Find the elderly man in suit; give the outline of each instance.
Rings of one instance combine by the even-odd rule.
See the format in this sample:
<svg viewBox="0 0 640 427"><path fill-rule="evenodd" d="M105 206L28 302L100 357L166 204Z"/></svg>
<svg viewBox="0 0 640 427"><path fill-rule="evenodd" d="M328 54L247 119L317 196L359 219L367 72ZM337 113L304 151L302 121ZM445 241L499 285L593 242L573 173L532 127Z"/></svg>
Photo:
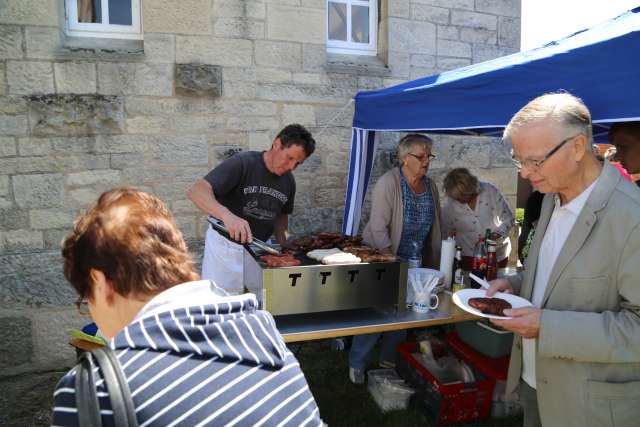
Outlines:
<svg viewBox="0 0 640 427"><path fill-rule="evenodd" d="M592 133L590 112L581 100L567 93L542 95L529 103L514 116L505 130L504 138L512 143L514 163L524 178L545 195L538 225L523 274L493 281L487 294L492 295L498 291L514 292L531 301L534 307L505 310L510 319L493 322L515 333L507 386L510 392L518 386L525 409L525 426L638 426L640 422L640 193L632 183L625 181L611 165L598 162L591 151Z"/></svg>

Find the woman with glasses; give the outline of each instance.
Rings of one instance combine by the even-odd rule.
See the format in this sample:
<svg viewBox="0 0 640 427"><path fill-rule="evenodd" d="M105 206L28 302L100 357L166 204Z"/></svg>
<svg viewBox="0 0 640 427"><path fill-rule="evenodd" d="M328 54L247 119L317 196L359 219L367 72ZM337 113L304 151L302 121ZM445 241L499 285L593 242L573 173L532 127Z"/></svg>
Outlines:
<svg viewBox="0 0 640 427"><path fill-rule="evenodd" d="M437 269L440 261L440 250L442 237L440 223L440 208L438 191L434 181L426 176L430 162L435 157L432 153L432 140L421 134L409 134L401 139L397 148L397 155L400 165L387 172L379 178L373 190L370 218L363 232L364 241L382 251L396 255L405 261L416 256L421 257L423 266ZM349 377L353 383L360 384L364 382L364 370L369 352L373 349L380 334L367 334L354 337L349 359ZM380 355L380 365L388 367L394 365L396 345L407 337L405 331L383 333L383 343Z"/></svg>
<svg viewBox="0 0 640 427"><path fill-rule="evenodd" d="M511 244L509 235L515 223L515 218L513 212L497 187L487 182L480 181L465 168L457 168L450 171L444 179L444 189L447 196L447 200L443 208L443 229L446 236L456 232L456 243L462 247L463 259L463 265L464 269L470 269L470 261L479 236L484 236L487 229L491 231L493 239L497 242L496 255L499 267L506 267L511 249Z"/></svg>

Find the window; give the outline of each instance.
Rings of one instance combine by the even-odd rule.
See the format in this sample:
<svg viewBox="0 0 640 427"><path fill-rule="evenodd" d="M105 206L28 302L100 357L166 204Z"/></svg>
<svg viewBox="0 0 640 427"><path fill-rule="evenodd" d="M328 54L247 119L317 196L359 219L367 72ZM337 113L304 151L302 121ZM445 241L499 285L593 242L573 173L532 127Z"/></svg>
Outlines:
<svg viewBox="0 0 640 427"><path fill-rule="evenodd" d="M140 0L66 0L66 33L70 36L127 39L142 39L140 8Z"/></svg>
<svg viewBox="0 0 640 427"><path fill-rule="evenodd" d="M377 11L377 0L327 0L327 52L335 53L369 55L376 55Z"/></svg>

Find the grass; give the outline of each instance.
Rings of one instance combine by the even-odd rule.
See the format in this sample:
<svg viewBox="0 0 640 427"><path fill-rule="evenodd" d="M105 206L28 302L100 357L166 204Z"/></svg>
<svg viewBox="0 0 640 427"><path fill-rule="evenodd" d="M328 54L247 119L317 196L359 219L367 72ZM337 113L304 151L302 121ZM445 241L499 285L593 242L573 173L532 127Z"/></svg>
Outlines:
<svg viewBox="0 0 640 427"><path fill-rule="evenodd" d="M410 407L408 410L382 413L370 396L365 385L353 385L348 378L348 351L336 351L331 349L331 341L323 341L309 342L302 344L290 344L290 349L296 354L319 408L322 419L331 426L366 427L375 426L390 427L431 426L435 427L435 423L429 419L420 409ZM514 418L491 419L481 422L459 424L459 426L494 427L513 427L522 425L521 417ZM377 360L373 354L370 360Z"/></svg>

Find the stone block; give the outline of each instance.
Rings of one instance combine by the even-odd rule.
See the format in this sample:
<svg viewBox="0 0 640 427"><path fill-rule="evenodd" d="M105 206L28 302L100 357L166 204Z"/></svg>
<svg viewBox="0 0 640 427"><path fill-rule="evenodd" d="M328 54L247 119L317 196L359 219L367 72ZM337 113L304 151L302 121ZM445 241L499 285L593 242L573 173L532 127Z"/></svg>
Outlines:
<svg viewBox="0 0 640 427"><path fill-rule="evenodd" d="M171 210L174 215L179 214L198 214L199 210L195 206L191 200L176 200L171 203Z"/></svg>
<svg viewBox="0 0 640 427"><path fill-rule="evenodd" d="M265 24L263 21L241 18L218 18L214 20L213 29L214 36L220 37L237 38L253 40L256 39L265 39Z"/></svg>
<svg viewBox="0 0 640 427"><path fill-rule="evenodd" d="M6 71L9 90L10 94L41 94L54 92L53 72L51 63L45 62L35 62L7 61L7 71Z"/></svg>
<svg viewBox="0 0 640 427"><path fill-rule="evenodd" d="M0 137L0 157L9 157L17 155L15 138L11 137Z"/></svg>
<svg viewBox="0 0 640 427"><path fill-rule="evenodd" d="M61 228L70 229L73 224L74 219L74 215L69 212L52 209L34 209L29 211L29 220L32 228L38 230L53 229L57 229ZM94 202L98 195L98 193L94 197Z"/></svg>
<svg viewBox="0 0 640 427"><path fill-rule="evenodd" d="M267 37L271 40L279 40L308 43L324 43L325 39L325 14L324 10L296 7L281 5L269 4L267 8Z"/></svg>
<svg viewBox="0 0 640 427"><path fill-rule="evenodd" d="M5 197L9 195L10 182L9 177L8 175L0 175L0 196L1 196Z"/></svg>
<svg viewBox="0 0 640 427"><path fill-rule="evenodd" d="M32 157L20 157L17 166L17 173L26 174L35 173L58 172L66 172L89 169L103 169L109 167L109 155L90 155L60 155Z"/></svg>
<svg viewBox="0 0 640 427"><path fill-rule="evenodd" d="M74 136L123 133L124 129L124 117L123 98L116 96L94 95L46 95L27 97L32 135L40 136L55 135Z"/></svg>
<svg viewBox="0 0 640 427"><path fill-rule="evenodd" d="M511 145L507 143L503 142L499 139L496 139L492 141L490 146L492 155L491 164L492 167L505 167L510 168L514 167L511 156Z"/></svg>
<svg viewBox="0 0 640 427"><path fill-rule="evenodd" d="M258 90L256 82L235 82L226 82L223 86L223 94L225 98L232 98L253 99L257 97Z"/></svg>
<svg viewBox="0 0 640 427"><path fill-rule="evenodd" d="M45 249L50 250L60 250L62 246L62 242L65 237L69 233L70 229L44 229L43 232L43 237ZM95 195L94 200L95 202Z"/></svg>
<svg viewBox="0 0 640 427"><path fill-rule="evenodd" d="M256 116L252 117L248 116L249 117L230 117L227 122L227 129L231 130L254 131L262 131L276 129L279 127L280 123L275 117L266 117Z"/></svg>
<svg viewBox="0 0 640 427"><path fill-rule="evenodd" d="M211 34L211 25L210 21L211 13L211 0L182 0L178 2L171 0L146 0L142 2L142 10L145 32L169 33L190 34Z"/></svg>
<svg viewBox="0 0 640 427"><path fill-rule="evenodd" d="M306 208L298 207L296 203L294 211L289 220L289 224L291 232L296 235L300 235L318 231L338 231L338 215L343 215L334 208L325 207L319 208Z"/></svg>
<svg viewBox="0 0 640 427"><path fill-rule="evenodd" d="M53 148L51 142L48 138L28 138L20 138L18 141L18 150L21 156L43 156L53 154Z"/></svg>
<svg viewBox="0 0 640 427"><path fill-rule="evenodd" d="M392 76L396 78L402 78L406 79L409 78L411 63L411 54L406 52L402 52L390 51L388 57L388 64L391 69ZM394 80L400 83L405 82L402 80Z"/></svg>
<svg viewBox="0 0 640 427"><path fill-rule="evenodd" d="M476 0L475 10L479 12L490 13L492 14L519 18L521 14L521 1L505 0Z"/></svg>
<svg viewBox="0 0 640 427"><path fill-rule="evenodd" d="M457 41L447 40L442 39L437 41L437 54L441 56L455 57L466 58L471 58L471 44Z"/></svg>
<svg viewBox="0 0 640 427"><path fill-rule="evenodd" d="M44 248L43 236L41 231L25 230L20 230L8 231L5 233L6 247L7 252L22 252L40 250Z"/></svg>
<svg viewBox="0 0 640 427"><path fill-rule="evenodd" d="M497 32L495 31L476 28L464 27L460 29L460 40L467 42L491 45L497 43Z"/></svg>
<svg viewBox="0 0 640 427"><path fill-rule="evenodd" d="M226 145L221 146L217 146L213 147L213 152L214 162L217 166L230 158L236 154L244 151L244 147L240 146Z"/></svg>
<svg viewBox="0 0 640 427"><path fill-rule="evenodd" d="M256 82L273 83L292 83L292 72L288 70L283 69L271 68L260 67L256 69Z"/></svg>
<svg viewBox="0 0 640 427"><path fill-rule="evenodd" d="M314 126L316 123L315 117L314 110L313 106L309 105L291 104L284 104L282 110L282 124L294 123L298 123L306 126Z"/></svg>
<svg viewBox="0 0 640 427"><path fill-rule="evenodd" d="M338 189L334 188L316 188L314 192L312 201L315 206L329 207L338 208L344 205L345 197L344 187Z"/></svg>
<svg viewBox="0 0 640 427"><path fill-rule="evenodd" d="M154 136L150 142L150 152L147 153L154 164L170 166L174 166L178 165L181 167L185 166L206 165L207 161L207 147L206 138L203 134L189 135L181 134L176 136L164 136L160 137Z"/></svg>
<svg viewBox="0 0 640 427"><path fill-rule="evenodd" d="M5 207L5 206L0 207L0 229L4 230L4 231L8 230L25 229L29 228L29 220L28 211L24 210L16 209L14 205Z"/></svg>
<svg viewBox="0 0 640 427"><path fill-rule="evenodd" d="M70 204L75 208L83 208L95 202L102 191L100 191L92 187L90 188L85 187L81 188L72 189L68 190L68 197L72 203ZM106 190L112 187L103 187L102 190Z"/></svg>
<svg viewBox="0 0 640 427"><path fill-rule="evenodd" d="M515 195L517 192L517 170L512 167L510 168L498 168L476 169L475 172L480 180L492 183L494 185L505 195Z"/></svg>
<svg viewBox="0 0 640 427"><path fill-rule="evenodd" d="M25 0L13 1L9 0L0 2L0 23L4 24L19 25L42 25L55 26L59 24L58 17L58 2L54 0Z"/></svg>
<svg viewBox="0 0 640 427"><path fill-rule="evenodd" d="M175 127L172 119L158 116L138 116L126 119L126 126L128 134L164 134L173 131Z"/></svg>
<svg viewBox="0 0 640 427"><path fill-rule="evenodd" d="M359 76L358 79L358 90L370 90L379 89L383 87L383 79L380 77L370 76L372 77L366 76Z"/></svg>
<svg viewBox="0 0 640 427"><path fill-rule="evenodd" d="M7 59L21 59L23 56L22 46L23 42L21 27L9 25L0 26L0 58Z"/></svg>
<svg viewBox="0 0 640 427"><path fill-rule="evenodd" d="M498 26L498 42L500 46L507 46L517 48L520 46L521 38L521 23L520 19L515 18L499 17Z"/></svg>
<svg viewBox="0 0 640 427"><path fill-rule="evenodd" d="M187 216L177 216L174 218L177 226L182 233L185 239L193 239L197 237L196 226L196 221L193 215Z"/></svg>
<svg viewBox="0 0 640 427"><path fill-rule="evenodd" d="M5 135L12 135L19 136L26 135L28 131L28 121L26 115L18 115L14 116L6 115L0 115L0 134Z"/></svg>
<svg viewBox="0 0 640 427"><path fill-rule="evenodd" d="M497 17L494 15L472 12L455 10L452 10L451 15L451 24L454 25L463 26L495 31L497 28Z"/></svg>
<svg viewBox="0 0 640 427"><path fill-rule="evenodd" d="M158 182L185 182L184 189L188 188L198 178L203 176L209 172L208 167L204 165L197 167L192 167L184 166L176 167L169 165L162 165L165 167L151 168L131 168L122 170L123 181L123 185L133 185L137 187L148 185L152 185ZM182 192L182 198L184 193Z"/></svg>
<svg viewBox="0 0 640 427"><path fill-rule="evenodd" d="M242 81L255 82L257 79L257 75L256 68L254 67L247 68L243 67L224 67L222 71L223 73L223 81Z"/></svg>
<svg viewBox="0 0 640 427"><path fill-rule="evenodd" d="M13 308L17 305L24 305L32 307L47 305L70 305L76 297L74 289L65 281L62 271L62 261L59 249L51 252L23 253L0 256L0 269L3 273L0 277L0 306Z"/></svg>
<svg viewBox="0 0 640 427"><path fill-rule="evenodd" d="M459 39L459 28L455 26L437 25L437 35L438 39L457 40Z"/></svg>
<svg viewBox="0 0 640 427"><path fill-rule="evenodd" d="M213 3L213 12L212 16L218 17L237 18L264 19L266 15L266 6L263 1L239 0L215 0Z"/></svg>
<svg viewBox="0 0 640 427"><path fill-rule="evenodd" d="M317 105L314 107L315 111L316 121L320 126L325 126L323 133L325 135L335 135L341 138L346 138L346 141L350 141L352 121L354 112L354 103L350 103L345 108L345 104L338 104L331 106L321 105Z"/></svg>
<svg viewBox="0 0 640 427"><path fill-rule="evenodd" d="M301 6L304 8L310 8L323 9L326 5L326 1L324 0L301 0Z"/></svg>
<svg viewBox="0 0 640 427"><path fill-rule="evenodd" d="M17 175L12 177L12 187L16 203L20 208L27 209L53 207L62 206L64 195L64 187L63 176L60 174L41 174L39 175Z"/></svg>
<svg viewBox="0 0 640 427"><path fill-rule="evenodd" d="M253 51L252 42L248 40L232 39L223 39L200 36L184 36L178 35L176 38L176 61L179 63L204 63L225 66L247 67L252 66L252 59Z"/></svg>
<svg viewBox="0 0 640 427"><path fill-rule="evenodd" d="M277 84L262 84L257 89L258 96L262 99L266 99L275 101L296 102L325 102L344 103L353 96L355 87L351 89L342 87L309 85Z"/></svg>
<svg viewBox="0 0 640 427"><path fill-rule="evenodd" d="M91 171L87 171L71 173L67 175L67 180L66 182L68 186L86 186L98 184L103 185L109 185L116 186L120 181L120 172L115 170L93 170Z"/></svg>
<svg viewBox="0 0 640 427"><path fill-rule="evenodd" d="M226 120L224 116L216 115L210 116L175 115L173 119L175 127L175 131L179 134L191 134L204 133L225 127Z"/></svg>
<svg viewBox="0 0 640 427"><path fill-rule="evenodd" d="M387 5L388 11L386 16L391 17L406 18L410 18L412 8L410 4L410 0L387 0ZM383 11L379 16L385 16Z"/></svg>
<svg viewBox="0 0 640 427"><path fill-rule="evenodd" d="M0 98L0 114L8 114L13 115L27 112L27 104L22 96L5 96Z"/></svg>
<svg viewBox="0 0 640 427"><path fill-rule="evenodd" d="M62 41L60 29L57 27L25 27L26 51L26 57L32 59L54 59L61 49L62 47Z"/></svg>
<svg viewBox="0 0 640 427"><path fill-rule="evenodd" d="M416 67L412 66L410 74L409 79L412 80L429 76L438 73L438 69L437 69L433 67Z"/></svg>
<svg viewBox="0 0 640 427"><path fill-rule="evenodd" d="M5 68L5 64L1 62L0 67L0 96L2 96L6 94L7 90L5 82L6 82L5 76L6 76Z"/></svg>
<svg viewBox="0 0 640 427"><path fill-rule="evenodd" d="M429 5L452 9L459 9L474 10L474 0L412 0L416 3L427 4Z"/></svg>
<svg viewBox="0 0 640 427"><path fill-rule="evenodd" d="M326 84L331 83L322 78L325 76L321 74L312 73L293 73L293 82L299 84Z"/></svg>
<svg viewBox="0 0 640 427"><path fill-rule="evenodd" d="M73 62L65 62L61 63L54 63L54 73L57 93L65 93L88 94L95 93L97 81L96 74L96 68L94 64L85 62L81 63Z"/></svg>
<svg viewBox="0 0 640 427"><path fill-rule="evenodd" d="M90 137L76 137L78 138L70 137L63 137L61 138L51 138L50 141L54 153L59 154L80 154L94 152L95 139Z"/></svg>
<svg viewBox="0 0 640 427"><path fill-rule="evenodd" d="M0 370L30 362L33 355L33 347L31 338L32 334L32 326L31 321L28 317L20 316L3 317L0 317L0 333L3 338L3 344L0 348Z"/></svg>
<svg viewBox="0 0 640 427"><path fill-rule="evenodd" d="M175 63L175 58L176 47L175 35L171 34L167 34L151 33L145 32L144 37L144 54L146 62L169 63Z"/></svg>
<svg viewBox="0 0 640 427"><path fill-rule="evenodd" d="M201 64L176 64L176 75L175 80L176 94L180 95L218 97L222 95L222 71L221 66Z"/></svg>
<svg viewBox="0 0 640 427"><path fill-rule="evenodd" d="M173 95L173 64L119 63L98 63L98 82L99 92L109 95L136 95L169 96Z"/></svg>
<svg viewBox="0 0 640 427"><path fill-rule="evenodd" d="M434 22L432 23L442 24L446 25L449 24L449 9L447 8L435 7L427 5L421 4L412 4L411 9L411 18L416 20Z"/></svg>
<svg viewBox="0 0 640 427"><path fill-rule="evenodd" d="M414 67L431 68L435 68L436 64L436 57L432 55L411 55L411 65Z"/></svg>
<svg viewBox="0 0 640 427"><path fill-rule="evenodd" d="M486 61L500 57L512 53L508 48L475 44L473 47L473 63L477 63Z"/></svg>
<svg viewBox="0 0 640 427"><path fill-rule="evenodd" d="M255 60L257 66L265 66L279 68L289 68L300 69L302 65L302 49L299 43L264 41L256 41L255 50Z"/></svg>
<svg viewBox="0 0 640 427"><path fill-rule="evenodd" d="M429 22L413 21L396 18L389 18L389 55L393 51L407 53L435 54L436 50L436 25Z"/></svg>
<svg viewBox="0 0 640 427"><path fill-rule="evenodd" d="M149 144L148 137L136 135L116 135L112 136L104 135L96 136L95 145L95 149L96 153L106 153L110 154L121 153L143 153L150 149Z"/></svg>
<svg viewBox="0 0 640 427"><path fill-rule="evenodd" d="M437 64L439 72L451 70L472 64L470 59L460 58L438 57Z"/></svg>
<svg viewBox="0 0 640 427"><path fill-rule="evenodd" d="M258 151L266 150L270 148L273 141L273 137L276 135L271 135L271 132L251 132L248 136L248 149Z"/></svg>
<svg viewBox="0 0 640 427"><path fill-rule="evenodd" d="M35 311L32 319L33 329L34 361L39 367L52 369L64 366L72 366L76 363L75 358L76 357L74 349L68 345L68 330L74 328L81 329L87 322L87 318L80 316L75 307L71 306L52 310L41 310ZM70 284L66 285L71 288Z"/></svg>
<svg viewBox="0 0 640 427"><path fill-rule="evenodd" d="M273 116L277 114L278 107L276 103L263 101L235 101L233 102L226 102L223 106L223 112L227 114L241 116Z"/></svg>
<svg viewBox="0 0 640 427"><path fill-rule="evenodd" d="M472 165L476 168L485 168L489 167L491 158L491 152L489 144L471 140L471 142L465 142L461 141L451 146L449 161L449 165L451 168L460 167L468 167Z"/></svg>
<svg viewBox="0 0 640 427"><path fill-rule="evenodd" d="M326 63L326 48L324 45L312 44L308 44L306 43L302 45L302 55L303 69L308 70L323 70Z"/></svg>

